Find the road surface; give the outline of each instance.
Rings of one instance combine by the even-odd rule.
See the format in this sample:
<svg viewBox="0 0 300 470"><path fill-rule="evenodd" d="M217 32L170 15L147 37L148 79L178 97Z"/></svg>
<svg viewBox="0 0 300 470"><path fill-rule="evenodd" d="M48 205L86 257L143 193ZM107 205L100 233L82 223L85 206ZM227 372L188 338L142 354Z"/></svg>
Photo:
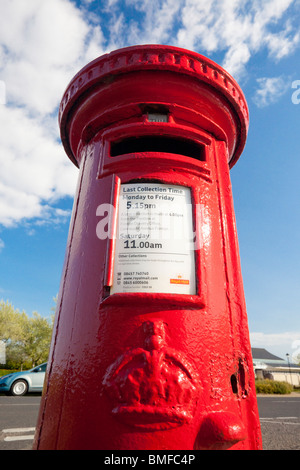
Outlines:
<svg viewBox="0 0 300 470"><path fill-rule="evenodd" d="M267 395L257 396L262 433L264 450L300 450L300 394L293 394L286 396ZM33 438L41 399L40 395L31 395L23 397L8 397L4 395L0 395L0 450L29 450L32 448Z"/></svg>

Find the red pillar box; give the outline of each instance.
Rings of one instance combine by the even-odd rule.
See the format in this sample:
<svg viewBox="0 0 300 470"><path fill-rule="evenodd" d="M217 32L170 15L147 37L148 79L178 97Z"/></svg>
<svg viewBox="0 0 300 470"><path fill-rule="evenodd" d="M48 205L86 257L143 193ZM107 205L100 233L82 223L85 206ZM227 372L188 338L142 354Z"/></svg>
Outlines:
<svg viewBox="0 0 300 470"><path fill-rule="evenodd" d="M148 450L261 449L261 441L251 353L239 257L229 171L239 157L245 144L248 125L248 110L242 91L230 75L215 63L196 53L168 46L147 45L121 49L99 58L89 64L74 77L64 94L59 113L62 140L66 153L80 170L57 308L56 320L35 440L34 449L144 449Z"/></svg>

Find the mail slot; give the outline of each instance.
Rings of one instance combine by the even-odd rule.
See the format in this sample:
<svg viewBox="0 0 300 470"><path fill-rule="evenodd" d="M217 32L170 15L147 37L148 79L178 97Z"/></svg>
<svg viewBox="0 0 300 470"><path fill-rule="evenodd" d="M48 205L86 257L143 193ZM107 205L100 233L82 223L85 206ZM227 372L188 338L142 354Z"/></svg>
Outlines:
<svg viewBox="0 0 300 470"><path fill-rule="evenodd" d="M150 136L134 137L126 138L116 142L111 142L110 152L110 156L118 156L131 153L146 153L150 152L167 153L182 155L202 161L206 160L202 145L186 139L179 139L175 137L151 135Z"/></svg>

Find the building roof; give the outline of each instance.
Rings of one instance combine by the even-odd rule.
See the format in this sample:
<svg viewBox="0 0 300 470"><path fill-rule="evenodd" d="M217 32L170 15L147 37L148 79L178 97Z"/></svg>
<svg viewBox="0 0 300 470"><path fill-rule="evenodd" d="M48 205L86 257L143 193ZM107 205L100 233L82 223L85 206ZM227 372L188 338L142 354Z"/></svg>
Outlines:
<svg viewBox="0 0 300 470"><path fill-rule="evenodd" d="M252 348L251 347L253 360L264 360L268 362L271 361L281 361L286 362L285 360L274 355L268 352L266 349L262 348Z"/></svg>
<svg viewBox="0 0 300 470"><path fill-rule="evenodd" d="M294 369L300 370L300 366L296 364L290 363L283 359L270 353L266 349L262 348L251 348L254 368L261 369L272 367L277 369L280 368L288 368L289 370Z"/></svg>

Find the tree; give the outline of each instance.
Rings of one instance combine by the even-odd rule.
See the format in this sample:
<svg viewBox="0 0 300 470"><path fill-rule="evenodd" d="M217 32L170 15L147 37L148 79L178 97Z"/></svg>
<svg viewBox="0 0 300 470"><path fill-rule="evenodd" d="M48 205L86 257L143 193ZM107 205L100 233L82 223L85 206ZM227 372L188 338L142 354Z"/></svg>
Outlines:
<svg viewBox="0 0 300 470"><path fill-rule="evenodd" d="M0 301L0 338L6 343L6 351L7 363L13 364L17 368L21 367L25 364L32 368L39 363L46 362L48 357L53 325L53 317L50 321L35 311L30 318L24 311L21 313L10 304L8 302Z"/></svg>
<svg viewBox="0 0 300 470"><path fill-rule="evenodd" d="M21 333L21 329L20 320L21 316L24 312L22 314L12 306L9 302L4 302L2 299L0 302L0 339L5 343L12 341L17 340Z"/></svg>
<svg viewBox="0 0 300 470"><path fill-rule="evenodd" d="M52 329L52 325L48 321L46 318L41 317L41 315L34 311L32 318L28 318L24 321L23 330L23 349L25 357L30 358L32 363L33 367L39 363L47 361L50 345Z"/></svg>

